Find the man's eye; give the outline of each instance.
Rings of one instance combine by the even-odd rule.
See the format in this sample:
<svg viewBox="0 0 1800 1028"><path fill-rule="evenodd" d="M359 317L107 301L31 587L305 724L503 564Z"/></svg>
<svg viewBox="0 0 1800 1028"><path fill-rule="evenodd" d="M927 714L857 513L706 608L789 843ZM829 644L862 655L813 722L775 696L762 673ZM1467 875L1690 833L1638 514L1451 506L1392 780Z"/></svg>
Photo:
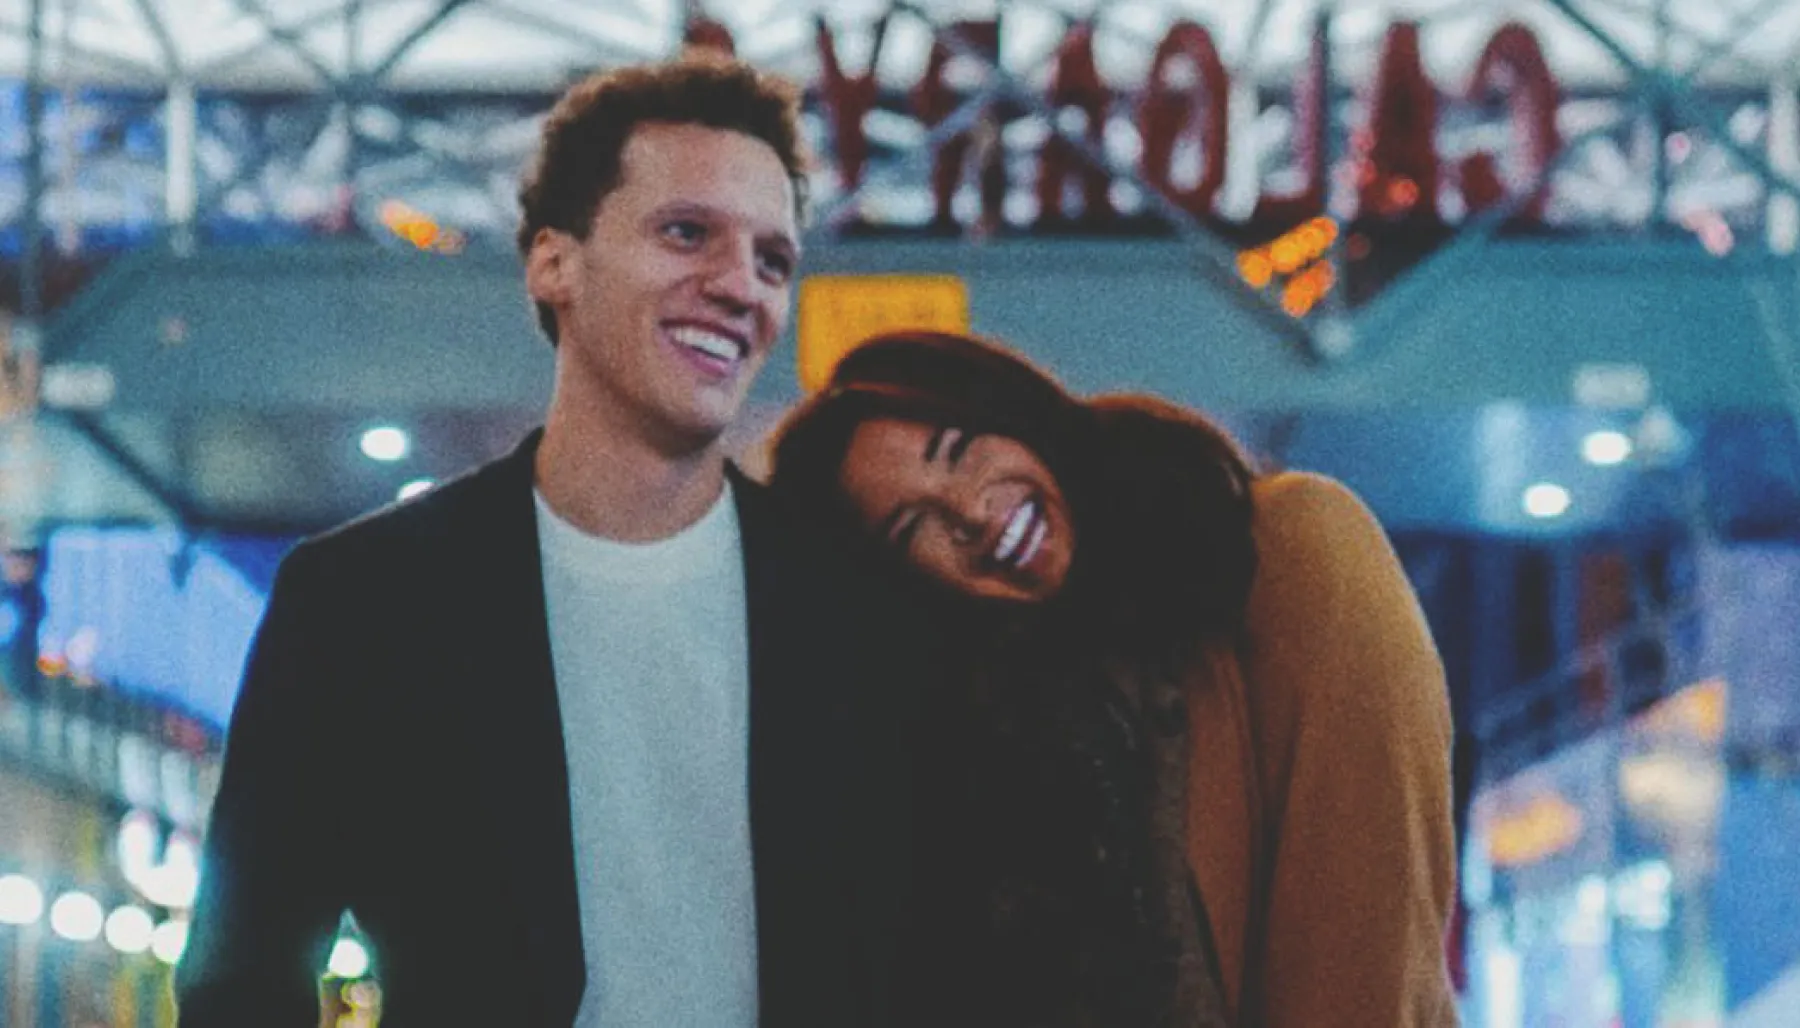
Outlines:
<svg viewBox="0 0 1800 1028"><path fill-rule="evenodd" d="M662 227L661 232L664 237L681 244L692 244L700 242L705 236L705 227L698 222L691 220L678 220L667 223Z"/></svg>
<svg viewBox="0 0 1800 1028"><path fill-rule="evenodd" d="M762 262L765 273L777 281L785 282L790 278L793 272L794 262L788 255L778 252L770 252L762 255Z"/></svg>

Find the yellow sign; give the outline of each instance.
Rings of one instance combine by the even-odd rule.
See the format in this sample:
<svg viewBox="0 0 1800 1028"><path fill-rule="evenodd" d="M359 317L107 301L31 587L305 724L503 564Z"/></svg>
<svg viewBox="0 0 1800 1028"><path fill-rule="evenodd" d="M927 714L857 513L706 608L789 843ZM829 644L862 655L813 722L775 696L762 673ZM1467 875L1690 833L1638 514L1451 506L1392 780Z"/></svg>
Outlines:
<svg viewBox="0 0 1800 1028"><path fill-rule="evenodd" d="M1488 848L1491 861L1500 867L1520 867L1535 863L1569 848L1579 841L1584 831L1584 820L1580 811L1560 795L1553 792L1533 797L1522 807L1496 816L1488 828Z"/></svg>
<svg viewBox="0 0 1800 1028"><path fill-rule="evenodd" d="M797 350L799 379L808 394L822 388L843 356L872 337L887 332L909 329L968 332L969 313L966 283L949 275L831 275L807 277L800 284L798 303Z"/></svg>

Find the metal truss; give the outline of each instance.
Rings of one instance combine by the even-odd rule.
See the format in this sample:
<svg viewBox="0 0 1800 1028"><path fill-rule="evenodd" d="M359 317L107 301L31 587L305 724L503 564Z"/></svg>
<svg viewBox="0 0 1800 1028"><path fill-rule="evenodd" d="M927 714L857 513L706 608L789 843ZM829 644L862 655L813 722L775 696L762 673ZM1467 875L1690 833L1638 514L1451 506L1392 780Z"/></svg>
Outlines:
<svg viewBox="0 0 1800 1028"><path fill-rule="evenodd" d="M997 61L964 44L952 15L967 7L922 0L704 5L693 0L637 0L585 9L543 0L0 0L0 38L24 42L20 115L30 144L17 156L18 189L0 189L0 216L20 226L27 318L40 313L41 240L88 251L169 239L180 247L238 238L277 240L350 233L405 247L392 225L395 205L476 246L509 246L515 177L532 144L535 119L560 86L583 71L675 52L686 19L708 12L726 24L742 56L808 84L820 78L812 25L820 19L848 57L875 54L876 105L864 122L873 146L866 178L849 194L828 171L816 183L826 234L852 212L899 229L921 225L935 146L979 123L997 130L1009 182L1004 230L1025 230L1037 215L1030 185L1043 141L1054 138L1109 174L1127 212L1159 219L1195 251L1198 273L1238 295L1270 328L1312 354L1379 337L1429 305L1521 208L1516 201L1463 221L1452 244L1352 310L1340 298L1299 322L1241 285L1234 262L1241 238L1226 239L1140 180L1134 105L1149 53L1174 22L1189 18L1213 30L1234 82L1233 146L1251 151L1233 162L1221 204L1239 210L1298 174L1293 82L1315 6L1310 0L1017 0L993 6L1005 29ZM1568 141L1537 183L1511 172L1513 196L1530 196L1547 179L1551 231L1693 232L1754 249L1780 196L1800 200L1800 154L1773 150L1800 46L1800 12L1783 0L1400 0L1382 10L1418 22L1425 42L1468 63L1497 24L1522 21L1546 39L1565 91L1558 117ZM1341 212L1353 196L1342 151L1367 116L1363 100L1388 21L1362 0L1323 4L1332 39L1331 208ZM1101 72L1115 96L1097 147L1042 94L1063 35L1077 23L1092 28ZM1461 100L1462 82L1442 79L1438 142L1445 165L1482 148L1513 164L1504 112ZM909 98L931 45L947 46L974 79L960 87L960 108L933 127L921 122ZM810 132L824 150L831 142L818 88L808 89ZM1326 324L1341 340L1321 349L1307 337ZM979 206L973 183L957 194L959 212ZM1460 194L1446 194L1446 214L1456 221Z"/></svg>
<svg viewBox="0 0 1800 1028"><path fill-rule="evenodd" d="M155 45L132 52L112 52L77 32L30 33L30 19L0 18L0 33L22 34L55 57L55 73L40 85L82 106L106 108L122 94L181 96L190 91L203 103L229 104L247 94L264 104L270 95L305 95L320 108L338 112L369 107L394 110L393 96L421 92L415 78L394 74L418 51L431 51L439 36L473 15L529 36L554 37L594 67L656 55L642 45L645 34L667 36L675 11L646 2L611 20L583 20L564 6L528 0L360 0L282 5L280 16L266 0L234 0L212 7L234 15L235 31L209 27L226 42L207 48L180 41L210 29L189 15L178 25L171 0L28 0L40 19L59 9L65 18L88 7L106 7L125 29L125 12L134 13L138 34ZM1784 10L1780 0L1745 0L1724 35L1687 34L1671 19L1659 23L1659 32L1691 44L1664 50L1696 53L1680 76L1651 80L1635 51L1609 38L1604 23L1586 11L1608 5L1539 0L1538 7L1562 13L1605 54L1623 54L1642 89L1571 100L1589 106L1688 95L1662 87L1701 80L1724 66L1753 73L1722 91L1737 107L1735 124L1725 115L1707 117L1676 160L1657 159L1658 148L1603 140L1580 160L1562 165L1557 216L1575 226L1642 221L1642 215L1620 214L1618 168L1647 183L1666 168L1666 192L1724 195L1726 221L1744 226L1757 219L1747 196L1761 179L1781 185L1783 173L1751 153L1767 106L1754 65L1745 70L1738 48ZM1222 21L1194 3L1012 3L1004 6L1009 21L1030 28L1035 43L1024 56L1002 54L1001 85L1012 98L1031 97L1047 72L1053 29L1079 18L1092 22L1103 63L1128 63L1109 51L1145 48L1166 25L1183 16L1215 24ZM1293 55L1270 42L1293 33L1292 2L1254 0L1221 30L1234 76L1257 84L1266 101L1262 121L1279 123ZM886 94L880 108L897 135L888 151L920 148L936 138L918 128L906 129L903 92L922 46L947 23L940 8L911 2L866 6L863 19L832 17L832 29L849 45L868 40L876 15L911 14L911 55L876 71ZM735 26L745 55L808 81L815 75L816 58L790 28L821 5L784 4L764 26ZM293 158L297 143L257 148L227 171L207 175L200 189L215 199L243 187L286 149ZM1433 26L1490 10L1489 18L1516 14L1522 5L1499 2L1450 6L1411 5L1429 33ZM1286 144L1278 130L1257 140L1262 178L1280 178ZM524 89L538 105L578 68L550 67ZM293 116L309 147L335 120L305 108ZM1130 120L1120 115L1108 131L1126 142L1108 147L1107 164L1128 163ZM470 89L436 88L445 103L480 92L511 94L521 82L508 77L503 88L485 88L472 76ZM1339 135L1358 117L1351 82L1341 82ZM49 153L52 163L104 165L106 154L90 151ZM1379 37L1364 28L1339 32L1350 49L1372 50ZM369 45L377 33L357 27L376 18L407 23L382 33L379 51ZM354 163L362 119L350 118L347 161ZM1040 104L1029 123L1039 135L1056 120ZM259 78L243 70L262 64L287 68ZM269 209L306 209L304 199L262 205ZM1123 75L1115 84L1125 101L1137 84ZM1445 121L1469 120L1451 103ZM621 33L621 24L636 19L641 32ZM1339 4L1339 16L1355 15L1357 4ZM1463 139L1479 138L1478 125L1460 134ZM51 131L47 146L68 146ZM1345 63L1367 66L1367 52Z"/></svg>

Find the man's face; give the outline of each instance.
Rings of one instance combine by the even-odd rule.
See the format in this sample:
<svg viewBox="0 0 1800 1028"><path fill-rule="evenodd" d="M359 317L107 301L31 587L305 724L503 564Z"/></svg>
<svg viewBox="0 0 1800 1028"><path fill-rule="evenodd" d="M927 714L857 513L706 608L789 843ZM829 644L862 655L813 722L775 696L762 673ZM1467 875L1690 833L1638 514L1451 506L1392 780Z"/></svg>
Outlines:
<svg viewBox="0 0 1800 1028"><path fill-rule="evenodd" d="M773 147L747 134L695 125L647 122L634 130L622 154L620 183L601 202L585 242L551 229L540 232L526 261L530 295L556 308L559 331L559 376L581 376L580 396L606 406L607 420L670 454L688 453L712 444L737 415L743 399L787 321L799 251L791 180Z"/></svg>

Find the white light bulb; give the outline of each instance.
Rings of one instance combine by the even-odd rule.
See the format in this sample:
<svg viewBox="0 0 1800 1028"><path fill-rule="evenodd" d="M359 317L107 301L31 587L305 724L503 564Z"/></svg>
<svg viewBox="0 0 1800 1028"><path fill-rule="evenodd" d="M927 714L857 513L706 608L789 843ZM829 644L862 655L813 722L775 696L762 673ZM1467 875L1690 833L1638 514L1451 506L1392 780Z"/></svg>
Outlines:
<svg viewBox="0 0 1800 1028"><path fill-rule="evenodd" d="M71 891L60 895L50 907L50 922L52 930L58 935L71 941L86 942L99 937L102 931L105 919L105 912L97 900L88 894L77 891Z"/></svg>
<svg viewBox="0 0 1800 1028"><path fill-rule="evenodd" d="M116 909L107 917L104 927L104 936L109 945L121 953L132 955L143 953L151 946L155 925L149 914L139 907L132 905L125 905Z"/></svg>
<svg viewBox="0 0 1800 1028"><path fill-rule="evenodd" d="M160 830L154 815L144 810L136 810L126 815L121 824L117 842L117 852L122 872L127 882L136 886L143 875L155 866L155 856L160 838Z"/></svg>
<svg viewBox="0 0 1800 1028"><path fill-rule="evenodd" d="M1526 513L1534 518L1549 519L1562 516L1570 509L1572 501L1569 491L1564 487L1551 483L1541 483L1532 486L1525 491L1523 499L1523 507Z"/></svg>
<svg viewBox="0 0 1800 1028"><path fill-rule="evenodd" d="M1610 430L1592 432L1584 438L1582 446L1583 457L1588 463L1598 466L1612 466L1624 463L1632 457L1633 443L1629 436L1621 432Z"/></svg>
<svg viewBox="0 0 1800 1028"><path fill-rule="evenodd" d="M401 486L397 494L399 500L406 500L426 492L434 486L434 480L427 478L422 478L410 481Z"/></svg>
<svg viewBox="0 0 1800 1028"><path fill-rule="evenodd" d="M43 916L44 898L41 890L35 882L21 875L14 874L0 877L0 923L18 926L34 924Z"/></svg>
<svg viewBox="0 0 1800 1028"><path fill-rule="evenodd" d="M174 862L166 862L161 865L146 871L136 884L145 899L158 906L174 910L186 910L194 904L198 889L198 870L191 865Z"/></svg>
<svg viewBox="0 0 1800 1028"><path fill-rule="evenodd" d="M347 938L339 938L332 949L328 963L329 973L340 978L360 978L368 973L370 962L369 956L365 948L356 940Z"/></svg>
<svg viewBox="0 0 1800 1028"><path fill-rule="evenodd" d="M398 461L406 456L410 448L409 438L403 430L392 426L380 426L368 430L362 434L360 445L363 454L373 460L385 462Z"/></svg>
<svg viewBox="0 0 1800 1028"><path fill-rule="evenodd" d="M178 962L186 945L188 934L188 924L185 920L171 919L157 926L153 931L150 948L153 954L165 964L173 965Z"/></svg>

